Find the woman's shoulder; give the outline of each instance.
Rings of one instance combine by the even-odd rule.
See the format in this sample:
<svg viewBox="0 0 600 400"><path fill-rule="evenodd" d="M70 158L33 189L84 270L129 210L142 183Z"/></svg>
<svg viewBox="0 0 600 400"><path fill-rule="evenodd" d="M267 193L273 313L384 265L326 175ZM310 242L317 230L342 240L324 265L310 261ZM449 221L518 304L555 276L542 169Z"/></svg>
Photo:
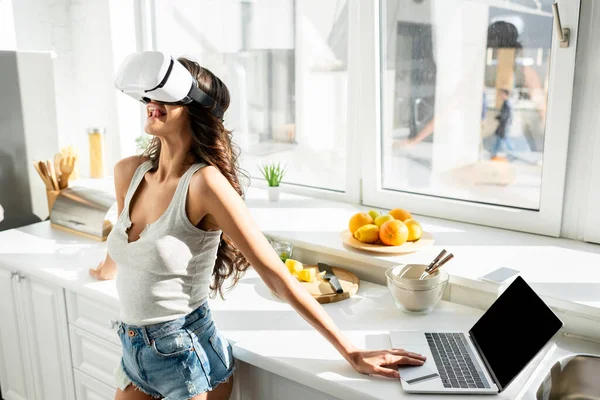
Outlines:
<svg viewBox="0 0 600 400"><path fill-rule="evenodd" d="M114 176L115 186L118 192L125 193L127 190L135 172L140 165L149 160L149 157L136 156L132 156L122 159L115 164L114 171Z"/></svg>

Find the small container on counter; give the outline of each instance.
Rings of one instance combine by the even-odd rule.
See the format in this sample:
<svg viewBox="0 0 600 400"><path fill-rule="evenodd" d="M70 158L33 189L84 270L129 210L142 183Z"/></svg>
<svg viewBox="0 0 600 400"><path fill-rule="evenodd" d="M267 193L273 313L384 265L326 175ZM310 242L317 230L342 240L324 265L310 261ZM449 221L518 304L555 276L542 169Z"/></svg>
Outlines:
<svg viewBox="0 0 600 400"><path fill-rule="evenodd" d="M283 262L285 262L287 259L292 257L293 248L292 244L286 241L280 241L273 239L271 239L271 244L273 248Z"/></svg>
<svg viewBox="0 0 600 400"><path fill-rule="evenodd" d="M104 143L105 128L88 128L89 151L90 157L89 161L90 163L90 178L102 178L105 176Z"/></svg>

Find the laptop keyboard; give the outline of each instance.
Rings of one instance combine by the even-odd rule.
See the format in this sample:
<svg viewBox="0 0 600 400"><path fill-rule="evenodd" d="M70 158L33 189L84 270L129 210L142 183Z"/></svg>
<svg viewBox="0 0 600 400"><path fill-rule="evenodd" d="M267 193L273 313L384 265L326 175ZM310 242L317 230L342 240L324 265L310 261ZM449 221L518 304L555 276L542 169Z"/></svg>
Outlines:
<svg viewBox="0 0 600 400"><path fill-rule="evenodd" d="M470 347L466 343L466 339L464 333L425 333L426 338L431 351L443 384L445 388L490 388L488 383L480 368L474 362Z"/></svg>

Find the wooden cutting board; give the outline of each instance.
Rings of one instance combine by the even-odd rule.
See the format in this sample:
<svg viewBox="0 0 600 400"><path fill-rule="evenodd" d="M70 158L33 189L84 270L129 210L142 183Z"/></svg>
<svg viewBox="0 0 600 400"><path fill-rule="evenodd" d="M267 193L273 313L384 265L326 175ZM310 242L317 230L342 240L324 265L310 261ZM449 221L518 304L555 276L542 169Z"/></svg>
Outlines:
<svg viewBox="0 0 600 400"><path fill-rule="evenodd" d="M329 282L318 277L311 282L299 282L319 303L323 304L336 302L347 299L356 294L359 288L360 280L356 275L349 271L338 267L332 266L332 270L339 280L344 292L340 294L335 293ZM305 269L311 268L316 270L317 275L319 271L317 265L304 265Z"/></svg>

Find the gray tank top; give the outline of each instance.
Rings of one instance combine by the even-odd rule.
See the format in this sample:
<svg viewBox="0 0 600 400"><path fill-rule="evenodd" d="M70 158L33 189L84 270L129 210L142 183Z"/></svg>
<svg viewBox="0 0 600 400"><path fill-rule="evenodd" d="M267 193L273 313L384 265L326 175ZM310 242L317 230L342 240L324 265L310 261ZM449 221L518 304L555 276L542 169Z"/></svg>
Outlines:
<svg viewBox="0 0 600 400"><path fill-rule="evenodd" d="M194 164L180 179L171 202L166 210L157 221L146 226L137 241L128 242L127 231L131 225L130 214L130 202L136 190L147 172L151 169L151 162L147 161L140 165L133 176L125 198L124 207L107 240L108 253L117 265L116 285L121 307L120 318L125 324L141 326L168 321L189 314L207 300L210 280L216 257L222 231L204 231L194 226L188 219L185 208L189 184L193 174L206 164Z"/></svg>

